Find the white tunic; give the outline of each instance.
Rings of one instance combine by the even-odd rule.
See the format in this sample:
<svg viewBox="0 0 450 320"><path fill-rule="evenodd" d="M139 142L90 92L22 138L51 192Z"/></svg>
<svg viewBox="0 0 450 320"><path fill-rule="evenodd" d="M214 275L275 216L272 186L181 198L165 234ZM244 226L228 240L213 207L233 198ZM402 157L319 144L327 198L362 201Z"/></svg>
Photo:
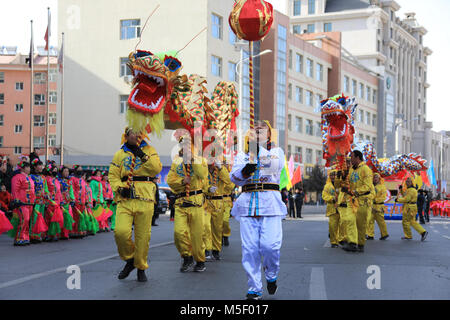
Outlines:
<svg viewBox="0 0 450 320"><path fill-rule="evenodd" d="M230 173L230 178L232 182L238 186L255 183L267 183L280 184L280 175L285 163L285 156L283 150L277 147L270 150L260 147L259 156L259 162L254 175L246 179L242 176L241 171L249 162L249 155L240 152L235 159L233 167ZM231 213L237 220L241 217L248 216L284 216L288 213L286 206L282 201L281 195L280 191L276 191L268 190L269 191L249 192L244 192L238 197L233 206Z"/></svg>

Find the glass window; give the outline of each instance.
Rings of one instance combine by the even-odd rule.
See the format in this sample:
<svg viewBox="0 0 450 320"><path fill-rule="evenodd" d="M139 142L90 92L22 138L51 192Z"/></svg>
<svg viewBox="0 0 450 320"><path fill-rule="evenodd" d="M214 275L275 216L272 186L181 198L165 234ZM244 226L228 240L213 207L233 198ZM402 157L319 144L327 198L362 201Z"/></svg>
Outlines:
<svg viewBox="0 0 450 320"><path fill-rule="evenodd" d="M290 145L288 145L288 150L287 148L288 153L288 157L289 159L292 153L292 146Z"/></svg>
<svg viewBox="0 0 450 320"><path fill-rule="evenodd" d="M290 113L288 116L288 130L291 131L292 129L292 116Z"/></svg>
<svg viewBox="0 0 450 320"><path fill-rule="evenodd" d="M292 69L293 61L292 62L293 58L293 52L290 48L289 52L288 61L288 68L291 69Z"/></svg>
<svg viewBox="0 0 450 320"><path fill-rule="evenodd" d="M213 37L218 39L222 39L222 17L213 13L211 17L212 19L212 35Z"/></svg>
<svg viewBox="0 0 450 320"><path fill-rule="evenodd" d="M301 133L303 132L303 119L300 117L296 117L295 130L296 132Z"/></svg>
<svg viewBox="0 0 450 320"><path fill-rule="evenodd" d="M2 93L0 93L0 105L3 105L4 103L4 94Z"/></svg>
<svg viewBox="0 0 450 320"><path fill-rule="evenodd" d="M317 63L316 66L316 80L319 81L323 81L323 66L321 64Z"/></svg>
<svg viewBox="0 0 450 320"><path fill-rule="evenodd" d="M128 20L121 20L121 34L120 39L123 40L130 39L134 39L140 37L140 29L141 31L140 24L140 19L132 19Z"/></svg>
<svg viewBox="0 0 450 320"><path fill-rule="evenodd" d="M321 165L322 161L322 151L320 150L316 150L316 164Z"/></svg>
<svg viewBox="0 0 450 320"><path fill-rule="evenodd" d="M332 32L332 23L324 23L324 32Z"/></svg>
<svg viewBox="0 0 450 320"><path fill-rule="evenodd" d="M296 102L301 103L303 103L303 89L300 87L296 87Z"/></svg>
<svg viewBox="0 0 450 320"><path fill-rule="evenodd" d="M211 71L213 75L220 77L222 76L222 58L212 55L212 61L211 59L212 64L212 68Z"/></svg>
<svg viewBox="0 0 450 320"><path fill-rule="evenodd" d="M322 135L321 124L320 122L316 122L315 130L315 134L317 137L321 137Z"/></svg>
<svg viewBox="0 0 450 320"><path fill-rule="evenodd" d="M0 83L4 83L5 77L4 76L4 72L0 72Z"/></svg>
<svg viewBox="0 0 450 320"><path fill-rule="evenodd" d="M313 136L314 134L314 128L313 121L311 120L307 120L306 124L305 133L308 135Z"/></svg>
<svg viewBox="0 0 450 320"><path fill-rule="evenodd" d="M307 59L307 70L306 74L307 76L312 78L313 76L313 67L314 63L311 59Z"/></svg>
<svg viewBox="0 0 450 320"><path fill-rule="evenodd" d="M307 27L307 33L314 33L315 31L315 24L308 24Z"/></svg>
<svg viewBox="0 0 450 320"><path fill-rule="evenodd" d="M376 137L374 137L372 138L372 142L374 146L375 148L376 146L377 141Z"/></svg>
<svg viewBox="0 0 450 320"><path fill-rule="evenodd" d="M287 61L288 57L287 46L287 28L282 25L278 24L277 29L277 49L278 47L277 58L278 72L276 82L277 80L276 103L276 125L278 130L279 141L279 145L285 149L286 113L287 106L286 99L286 81Z"/></svg>
<svg viewBox="0 0 450 320"><path fill-rule="evenodd" d="M16 146L14 148L14 153L15 155L19 155L22 154L22 147Z"/></svg>
<svg viewBox="0 0 450 320"><path fill-rule="evenodd" d="M315 100L316 106L317 108L321 108L321 104L319 103L323 100L323 96L318 94L316 94L315 96L316 102Z"/></svg>
<svg viewBox="0 0 450 320"><path fill-rule="evenodd" d="M374 113L372 116L372 126L376 127L377 125L377 117Z"/></svg>
<svg viewBox="0 0 450 320"><path fill-rule="evenodd" d="M310 164L313 163L312 154L313 156L313 150L308 148L306 150L306 163Z"/></svg>
<svg viewBox="0 0 450 320"><path fill-rule="evenodd" d="M0 115L0 126L3 126L4 124L4 115Z"/></svg>
<svg viewBox="0 0 450 320"><path fill-rule="evenodd" d="M302 31L301 29L301 25L294 25L293 28L293 34L299 34L303 33L300 31Z"/></svg>
<svg viewBox="0 0 450 320"><path fill-rule="evenodd" d="M233 45L234 45L237 40L237 36L236 35L229 25L228 24L229 34L229 43Z"/></svg>
<svg viewBox="0 0 450 320"><path fill-rule="evenodd" d="M120 95L120 101L119 112L120 114L124 114L127 110L128 105L127 104L128 99L128 95Z"/></svg>
<svg viewBox="0 0 450 320"><path fill-rule="evenodd" d="M352 95L355 96L356 96L357 92L357 82L356 80L352 80Z"/></svg>
<svg viewBox="0 0 450 320"><path fill-rule="evenodd" d="M344 77L344 92L349 92L349 77L345 76Z"/></svg>
<svg viewBox="0 0 450 320"><path fill-rule="evenodd" d="M15 133L22 133L23 129L23 126L21 125L15 125Z"/></svg>
<svg viewBox="0 0 450 320"><path fill-rule="evenodd" d="M49 147L55 147L56 145L56 135L49 135L49 139L48 144Z"/></svg>
<svg viewBox="0 0 450 320"><path fill-rule="evenodd" d="M365 121L367 125L370 125L371 123L371 116L370 112L367 112L366 110L366 116L365 120L367 121Z"/></svg>
<svg viewBox="0 0 450 320"><path fill-rule="evenodd" d="M296 16L300 16L301 14L301 0L294 0L293 9L293 15Z"/></svg>
<svg viewBox="0 0 450 320"><path fill-rule="evenodd" d="M364 120L364 112L363 110L359 110L358 116L358 120L359 122L363 122Z"/></svg>
<svg viewBox="0 0 450 320"><path fill-rule="evenodd" d="M34 97L34 105L43 106L45 106L45 95L43 94L35 94Z"/></svg>
<svg viewBox="0 0 450 320"><path fill-rule="evenodd" d="M315 14L315 0L308 0L308 14Z"/></svg>
<svg viewBox="0 0 450 320"><path fill-rule="evenodd" d="M377 102L377 90L372 90L372 94L373 96L372 101L375 105Z"/></svg>
<svg viewBox="0 0 450 320"><path fill-rule="evenodd" d="M239 82L238 81L238 77L236 71L236 63L230 62L228 62L228 75L229 81Z"/></svg>
<svg viewBox="0 0 450 320"><path fill-rule="evenodd" d="M359 96L361 99L364 98L364 84L360 83L359 88Z"/></svg>
<svg viewBox="0 0 450 320"><path fill-rule="evenodd" d="M307 90L306 93L306 105L311 106L313 106L313 93L311 91Z"/></svg>
<svg viewBox="0 0 450 320"><path fill-rule="evenodd" d="M364 135L363 134L359 134L359 139L360 141L364 141Z"/></svg>
<svg viewBox="0 0 450 320"><path fill-rule="evenodd" d="M127 64L129 60L128 58L122 58L124 57L120 58L120 77L126 76L130 76L132 75L132 71L128 68Z"/></svg>
<svg viewBox="0 0 450 320"><path fill-rule="evenodd" d="M50 91L49 94L49 103L54 104L58 103L57 102L57 92L54 91Z"/></svg>
<svg viewBox="0 0 450 320"><path fill-rule="evenodd" d="M302 152L302 147L300 147L296 146L295 148L294 161L300 163L302 163L303 159L302 158L303 153Z"/></svg>
<svg viewBox="0 0 450 320"><path fill-rule="evenodd" d="M57 117L56 113L49 113L49 125L56 125L57 123Z"/></svg>
<svg viewBox="0 0 450 320"><path fill-rule="evenodd" d="M299 54L296 54L296 72L303 73L303 56Z"/></svg>
<svg viewBox="0 0 450 320"><path fill-rule="evenodd" d="M23 82L17 82L15 85L16 90L19 91L23 91L24 86Z"/></svg>
<svg viewBox="0 0 450 320"><path fill-rule="evenodd" d="M15 107L15 112L22 112L23 110L23 104L16 104Z"/></svg>
<svg viewBox="0 0 450 320"><path fill-rule="evenodd" d="M34 127L44 127L45 125L45 116L43 115L34 115Z"/></svg>
<svg viewBox="0 0 450 320"><path fill-rule="evenodd" d="M3 136L0 136L0 147L3 147Z"/></svg>
<svg viewBox="0 0 450 320"><path fill-rule="evenodd" d="M46 82L46 75L45 73L37 72L34 75L34 84L45 84Z"/></svg>
<svg viewBox="0 0 450 320"><path fill-rule="evenodd" d="M292 85L293 84L289 83L288 88L288 99L291 100L292 98Z"/></svg>
<svg viewBox="0 0 450 320"><path fill-rule="evenodd" d="M57 80L58 70L56 69L50 69L49 77L49 81L52 82L56 82Z"/></svg>
<svg viewBox="0 0 450 320"><path fill-rule="evenodd" d="M33 137L33 142L34 148L45 148L45 137L43 136L39 136L41 137Z"/></svg>

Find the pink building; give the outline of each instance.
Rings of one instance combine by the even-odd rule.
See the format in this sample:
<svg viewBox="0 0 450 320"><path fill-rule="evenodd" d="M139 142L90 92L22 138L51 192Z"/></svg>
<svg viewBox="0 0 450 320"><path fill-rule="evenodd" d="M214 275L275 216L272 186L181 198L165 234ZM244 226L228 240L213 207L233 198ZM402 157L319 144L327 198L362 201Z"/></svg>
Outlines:
<svg viewBox="0 0 450 320"><path fill-rule="evenodd" d="M31 149L30 124L30 93L31 71L26 60L28 55L16 54L15 50L0 55L0 154L8 156L14 165L20 155L28 155ZM57 57L50 56L50 75L49 98L46 100L47 62L47 57L41 53L34 56L33 129L33 148L40 148L38 154L45 155L46 114L47 104L49 100L49 155L56 153L56 137L57 101L58 97L57 82L58 78Z"/></svg>

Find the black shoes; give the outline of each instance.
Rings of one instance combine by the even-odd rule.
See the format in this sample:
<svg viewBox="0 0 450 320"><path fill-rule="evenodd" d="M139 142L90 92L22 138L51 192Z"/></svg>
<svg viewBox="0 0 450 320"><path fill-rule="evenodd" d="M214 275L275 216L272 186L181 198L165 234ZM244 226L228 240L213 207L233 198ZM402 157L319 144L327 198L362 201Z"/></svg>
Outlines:
<svg viewBox="0 0 450 320"><path fill-rule="evenodd" d="M158 226L158 224L154 223L153 222L152 226Z"/></svg>
<svg viewBox="0 0 450 320"><path fill-rule="evenodd" d="M223 237L223 245L227 247L229 246L229 241L228 237Z"/></svg>
<svg viewBox="0 0 450 320"><path fill-rule="evenodd" d="M180 269L180 272L188 272L193 265L194 265L194 261L192 256L187 256L189 257L183 257L184 260L182 265Z"/></svg>
<svg viewBox="0 0 450 320"><path fill-rule="evenodd" d="M344 241L340 241L339 244L340 245L343 247L347 244L347 241L343 240Z"/></svg>
<svg viewBox="0 0 450 320"><path fill-rule="evenodd" d="M363 245L359 245L357 246L358 252L362 252L360 253L364 252L364 246Z"/></svg>
<svg viewBox="0 0 450 320"><path fill-rule="evenodd" d="M379 240L385 240L390 236L388 235L382 237L380 237Z"/></svg>
<svg viewBox="0 0 450 320"><path fill-rule="evenodd" d="M212 260L211 252L209 250L205 250L205 259L208 260Z"/></svg>
<svg viewBox="0 0 450 320"><path fill-rule="evenodd" d="M276 280L275 281L267 282L267 288L268 292L270 295L274 295L276 292L277 291L277 287Z"/></svg>
<svg viewBox="0 0 450 320"><path fill-rule="evenodd" d="M217 260L221 260L220 256L219 251L214 250L213 249L212 254L213 259Z"/></svg>
<svg viewBox="0 0 450 320"><path fill-rule="evenodd" d="M347 251L348 252L354 252L358 251L358 249L355 243L347 243L343 246L343 250Z"/></svg>
<svg viewBox="0 0 450 320"><path fill-rule="evenodd" d="M131 271L135 269L134 264L134 258L133 258L126 261L126 264L122 271L119 273L118 278L118 279L122 279L120 280L127 278Z"/></svg>
<svg viewBox="0 0 450 320"><path fill-rule="evenodd" d="M336 244L331 244L331 248L337 248L340 247Z"/></svg>
<svg viewBox="0 0 450 320"><path fill-rule="evenodd" d="M404 237L400 238L403 240L412 240L412 238Z"/></svg>
<svg viewBox="0 0 450 320"><path fill-rule="evenodd" d="M145 270L142 270L138 269L137 274L137 281L140 282L147 282L147 278L145 272Z"/></svg>
<svg viewBox="0 0 450 320"><path fill-rule="evenodd" d="M423 233L422 234L421 241L424 241L426 238L428 234L428 232L426 231Z"/></svg>
<svg viewBox="0 0 450 320"><path fill-rule="evenodd" d="M370 236L367 236L366 234L366 240L374 240L374 237Z"/></svg>
<svg viewBox="0 0 450 320"><path fill-rule="evenodd" d="M261 295L256 294L252 293L248 293L246 296L247 299L245 300L261 300L262 296L261 298Z"/></svg>
<svg viewBox="0 0 450 320"><path fill-rule="evenodd" d="M203 262L197 262L197 264L195 266L193 271L196 272L202 272L206 270L205 263Z"/></svg>

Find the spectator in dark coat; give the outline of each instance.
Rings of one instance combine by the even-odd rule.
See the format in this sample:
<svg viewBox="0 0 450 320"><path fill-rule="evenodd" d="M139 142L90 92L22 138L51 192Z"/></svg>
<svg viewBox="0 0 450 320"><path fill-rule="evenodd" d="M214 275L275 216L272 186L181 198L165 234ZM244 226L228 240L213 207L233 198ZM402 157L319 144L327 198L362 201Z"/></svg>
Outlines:
<svg viewBox="0 0 450 320"><path fill-rule="evenodd" d="M302 218L301 214L303 203L305 196L303 189L296 189L295 206L296 206L297 218Z"/></svg>
<svg viewBox="0 0 450 320"><path fill-rule="evenodd" d="M159 190L158 185L159 184L155 183L156 188L155 199L154 209L154 213L152 217L152 226L158 226L158 224L156 224L156 220L157 220L159 216L159 212L158 207L160 199L159 196Z"/></svg>
<svg viewBox="0 0 450 320"><path fill-rule="evenodd" d="M288 193L288 198L289 208L288 206L289 217L295 218L295 201L294 196L290 190Z"/></svg>
<svg viewBox="0 0 450 320"><path fill-rule="evenodd" d="M424 191L421 189L420 188L419 193L417 199L417 205L420 222L420 224L425 224L424 216L423 214L425 207L425 202L426 200L424 195Z"/></svg>
<svg viewBox="0 0 450 320"><path fill-rule="evenodd" d="M2 162L0 168L0 184L5 186L7 191L10 192L11 192L11 187L12 173L8 171L7 163L6 162Z"/></svg>
<svg viewBox="0 0 450 320"><path fill-rule="evenodd" d="M431 199L431 195L429 191L424 191L425 200L425 204L424 217L426 220L426 222L430 222L429 216L430 206Z"/></svg>

